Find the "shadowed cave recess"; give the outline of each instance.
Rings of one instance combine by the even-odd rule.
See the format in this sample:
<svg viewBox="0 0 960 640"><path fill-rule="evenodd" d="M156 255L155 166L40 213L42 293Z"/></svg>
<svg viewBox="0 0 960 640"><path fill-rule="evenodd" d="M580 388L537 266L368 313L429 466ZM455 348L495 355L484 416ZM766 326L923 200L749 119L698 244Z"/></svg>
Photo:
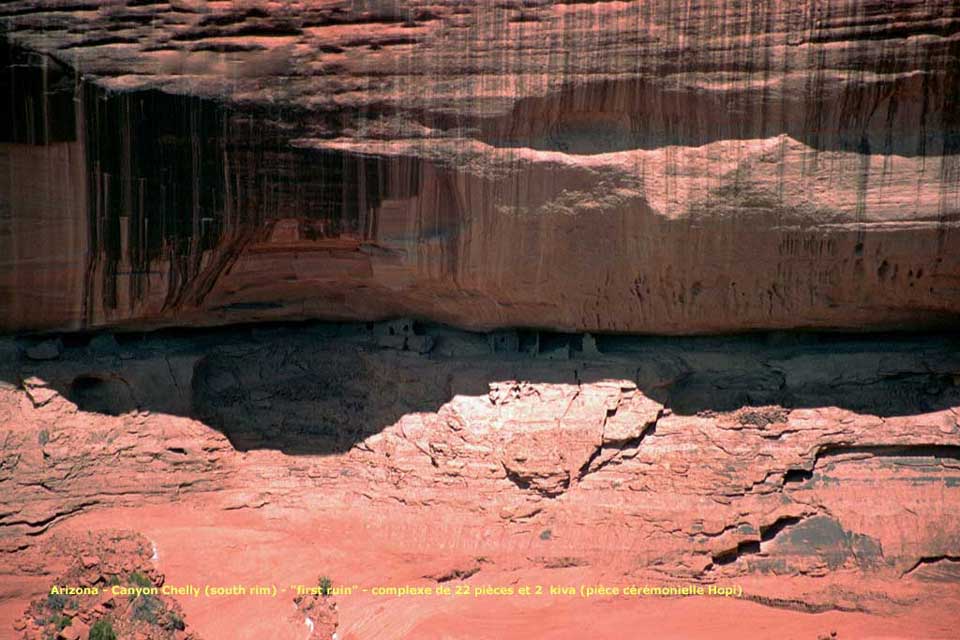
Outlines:
<svg viewBox="0 0 960 640"><path fill-rule="evenodd" d="M318 492L334 511L344 504L397 504L408 514L486 510L471 498L464 504L452 486L469 485L496 514L497 525L550 539L556 531L584 530L615 537L624 516L644 530L639 566L654 566L659 581L781 578L748 598L767 606L801 613L889 611L901 606L858 587L902 580L947 589L957 581L954 520L942 516L958 506L960 451L956 408L960 402L960 340L952 333L840 334L775 332L736 336L680 337L568 334L528 329L482 333L402 319L372 323L273 323L204 329L24 336L2 342L4 393L22 400L20 428L12 431L7 447L41 446L42 459L21 466L14 475L25 487L39 481L43 489L26 501L50 516L0 520L7 540L40 536L66 517L129 504L166 504L174 486L178 501L223 499L227 510L298 504L303 491ZM579 542L535 560L549 568L594 566L597 553L609 560L625 552L616 544ZM898 529L893 524L901 508L938 526ZM144 464L171 486L136 483L134 469ZM106 463L121 471L98 481L87 474ZM638 499L652 501L635 517L629 504ZM470 563L449 570L468 577L475 572ZM490 542L464 542L475 554ZM118 481L129 467L132 485ZM664 533L663 522L682 529Z"/></svg>
<svg viewBox="0 0 960 640"><path fill-rule="evenodd" d="M7 342L4 380L29 392L33 379L85 411L114 415L143 411L194 417L222 431L236 449L278 449L290 454L323 455L345 451L409 414L434 413L457 396L490 397L499 384L556 384L573 387L623 379L673 414L704 417L744 411L743 423L759 429L785 419L792 409L835 407L856 413L884 417L905 417L950 409L960 398L960 343L956 334L857 334L777 333L734 336L671 338L643 336L567 334L527 329L479 333L409 320L374 323L276 323L197 330L171 329L148 333L38 335ZM918 447L918 455L956 457L949 447Z"/></svg>

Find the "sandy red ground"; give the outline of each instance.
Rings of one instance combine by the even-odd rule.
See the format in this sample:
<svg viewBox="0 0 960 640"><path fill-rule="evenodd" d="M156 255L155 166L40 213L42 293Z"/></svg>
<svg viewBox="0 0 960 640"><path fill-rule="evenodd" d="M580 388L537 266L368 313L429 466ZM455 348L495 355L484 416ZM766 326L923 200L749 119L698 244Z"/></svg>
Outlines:
<svg viewBox="0 0 960 640"><path fill-rule="evenodd" d="M158 567L170 585L276 584L279 596L178 597L191 628L207 639L264 638L303 640L310 633L292 603L291 584L314 584L319 572L332 576L336 584L375 586L410 584L436 586L435 582L423 578L425 567L457 562L465 557L463 546L453 543L442 549L431 543L431 523L422 523L421 537L411 536L416 528L388 520L340 514L264 510L215 511L200 505L178 505L87 512L57 528L61 531L127 527L140 531L158 546ZM946 603L956 602L960 589L955 585L940 591L927 590L906 615L881 616L832 611L814 614L766 606L747 600L721 597L629 598L624 596L586 599L576 596L412 596L403 598L365 594L337 597L340 617L339 640L409 638L489 639L522 638L615 638L630 637L739 639L748 638L816 639L836 632L838 638L956 638L956 614ZM497 553L496 548L482 570L464 582L450 581L448 586L523 585L624 584L637 581L623 576L630 568L616 565L561 569L530 568L522 552ZM0 611L1 623L19 612L21 601L7 600ZM762 595L763 582L742 582L744 590ZM22 580L24 590L45 588L45 580Z"/></svg>

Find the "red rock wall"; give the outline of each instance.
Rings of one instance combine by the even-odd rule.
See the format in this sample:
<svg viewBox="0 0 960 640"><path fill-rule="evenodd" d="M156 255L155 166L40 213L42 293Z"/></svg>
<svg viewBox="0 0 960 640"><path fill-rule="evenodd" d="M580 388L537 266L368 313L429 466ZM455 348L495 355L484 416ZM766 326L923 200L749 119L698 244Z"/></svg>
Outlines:
<svg viewBox="0 0 960 640"><path fill-rule="evenodd" d="M0 624L15 619L57 574L50 565L70 559L42 553L59 535L120 527L143 533L159 547L157 567L174 584L230 583L309 584L326 573L338 584L484 587L491 585L740 585L744 595L722 606L709 599L504 599L376 598L369 594L339 599L340 638L399 638L469 633L478 638L526 637L569 638L571 631L600 618L599 638L621 637L616 625L644 623L655 635L696 638L821 637L839 629L839 637L952 638L960 592L960 351L945 337L843 340L810 338L767 345L763 339L600 339L598 352L587 337L541 335L534 349L529 335L480 336L434 329L410 334L401 327L313 326L295 329L245 330L176 337L152 336L67 345L58 358L39 361L36 349L0 360L0 388L0 551ZM178 598L191 629L208 638L248 637L258 625L277 625L276 637L303 637L303 617L289 623L291 594L275 599ZM747 620L760 626L745 630L730 621Z"/></svg>
<svg viewBox="0 0 960 640"><path fill-rule="evenodd" d="M823 2L419 3L370 2L109 4L59 5L51 0L24 0L3 5L9 63L30 50L35 71L7 71L9 121L0 148L8 179L1 184L0 287L5 296L2 330L164 325L313 317L366 319L410 315L471 327L528 326L597 331L680 333L795 327L918 327L955 322L960 306L958 121L960 10L954 3Z"/></svg>

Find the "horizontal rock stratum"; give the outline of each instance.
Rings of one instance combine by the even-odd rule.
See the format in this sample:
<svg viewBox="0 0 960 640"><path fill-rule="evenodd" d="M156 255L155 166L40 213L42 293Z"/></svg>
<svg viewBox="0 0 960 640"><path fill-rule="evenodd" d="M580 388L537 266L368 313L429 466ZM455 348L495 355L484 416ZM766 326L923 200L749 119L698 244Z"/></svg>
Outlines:
<svg viewBox="0 0 960 640"><path fill-rule="evenodd" d="M4 64L0 134L0 331L156 326L306 318L371 320L406 315L472 328L526 326L572 331L686 333L785 328L917 328L957 321L960 305L960 4L948 1L711 2L347 1L264 2L25 0L0 6Z"/></svg>
<svg viewBox="0 0 960 640"><path fill-rule="evenodd" d="M624 629L643 629L647 637L731 640L808 639L955 639L960 587L960 343L944 335L840 338L820 335L671 338L540 334L482 335L429 326L309 324L259 327L66 339L57 356L37 360L37 345L0 341L0 570L0 636L17 639L43 637L41 618L35 634L4 635L32 601L44 602L64 563L105 554L90 532L121 528L147 539L135 561L153 567L170 585L311 584L324 574L336 585L370 588L337 598L337 610L307 607L289 591L274 598L177 597L188 627L207 640L260 638L330 640L321 622L333 618L343 640L624 638ZM742 598L552 595L551 585L579 592L577 586L742 588ZM472 594L460 598L390 597L377 590L444 586ZM540 584L540 596L475 597L476 591ZM312 634L305 629L304 615L318 622Z"/></svg>

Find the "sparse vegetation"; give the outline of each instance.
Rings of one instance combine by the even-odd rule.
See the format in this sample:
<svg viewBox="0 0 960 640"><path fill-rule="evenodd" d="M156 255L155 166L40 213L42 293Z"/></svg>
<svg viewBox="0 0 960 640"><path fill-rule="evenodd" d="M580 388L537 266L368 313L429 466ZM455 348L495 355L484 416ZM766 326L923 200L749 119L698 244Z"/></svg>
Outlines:
<svg viewBox="0 0 960 640"><path fill-rule="evenodd" d="M138 587L145 588L152 587L153 585L149 578L140 572L134 572L129 575L128 580L131 585Z"/></svg>
<svg viewBox="0 0 960 640"><path fill-rule="evenodd" d="M324 597L331 595L333 586L332 581L329 577L325 576L321 576L319 579L318 584Z"/></svg>
<svg viewBox="0 0 960 640"><path fill-rule="evenodd" d="M34 617L34 622L39 626L45 627L52 624L56 631L61 631L72 624L72 619L59 613L53 613L49 616Z"/></svg>
<svg viewBox="0 0 960 640"><path fill-rule="evenodd" d="M163 626L168 630L173 631L181 631L185 629L185 624L183 618L175 612L170 611L168 615L167 619Z"/></svg>
<svg viewBox="0 0 960 640"><path fill-rule="evenodd" d="M136 620L146 622L152 625L158 625L163 616L165 607L161 599L148 593L138 595L131 595L129 599L134 600L132 607L132 617ZM143 588L150 588L154 586L150 579L141 572L137 571L132 573L128 577L128 583L133 586Z"/></svg>
<svg viewBox="0 0 960 640"><path fill-rule="evenodd" d="M98 620L91 628L89 634L89 640L117 640L117 636L111 624L105 620Z"/></svg>
<svg viewBox="0 0 960 640"><path fill-rule="evenodd" d="M150 595L141 595L135 601L132 608L132 617L136 620L146 622L152 625L157 625L164 610L164 606L161 600L154 596Z"/></svg>
<svg viewBox="0 0 960 640"><path fill-rule="evenodd" d="M547 541L551 539L552 537L552 531L549 529L544 529L540 534L539 536L541 540Z"/></svg>
<svg viewBox="0 0 960 640"><path fill-rule="evenodd" d="M49 594L46 599L46 607L52 611L61 612L68 602L68 596L61 594Z"/></svg>

